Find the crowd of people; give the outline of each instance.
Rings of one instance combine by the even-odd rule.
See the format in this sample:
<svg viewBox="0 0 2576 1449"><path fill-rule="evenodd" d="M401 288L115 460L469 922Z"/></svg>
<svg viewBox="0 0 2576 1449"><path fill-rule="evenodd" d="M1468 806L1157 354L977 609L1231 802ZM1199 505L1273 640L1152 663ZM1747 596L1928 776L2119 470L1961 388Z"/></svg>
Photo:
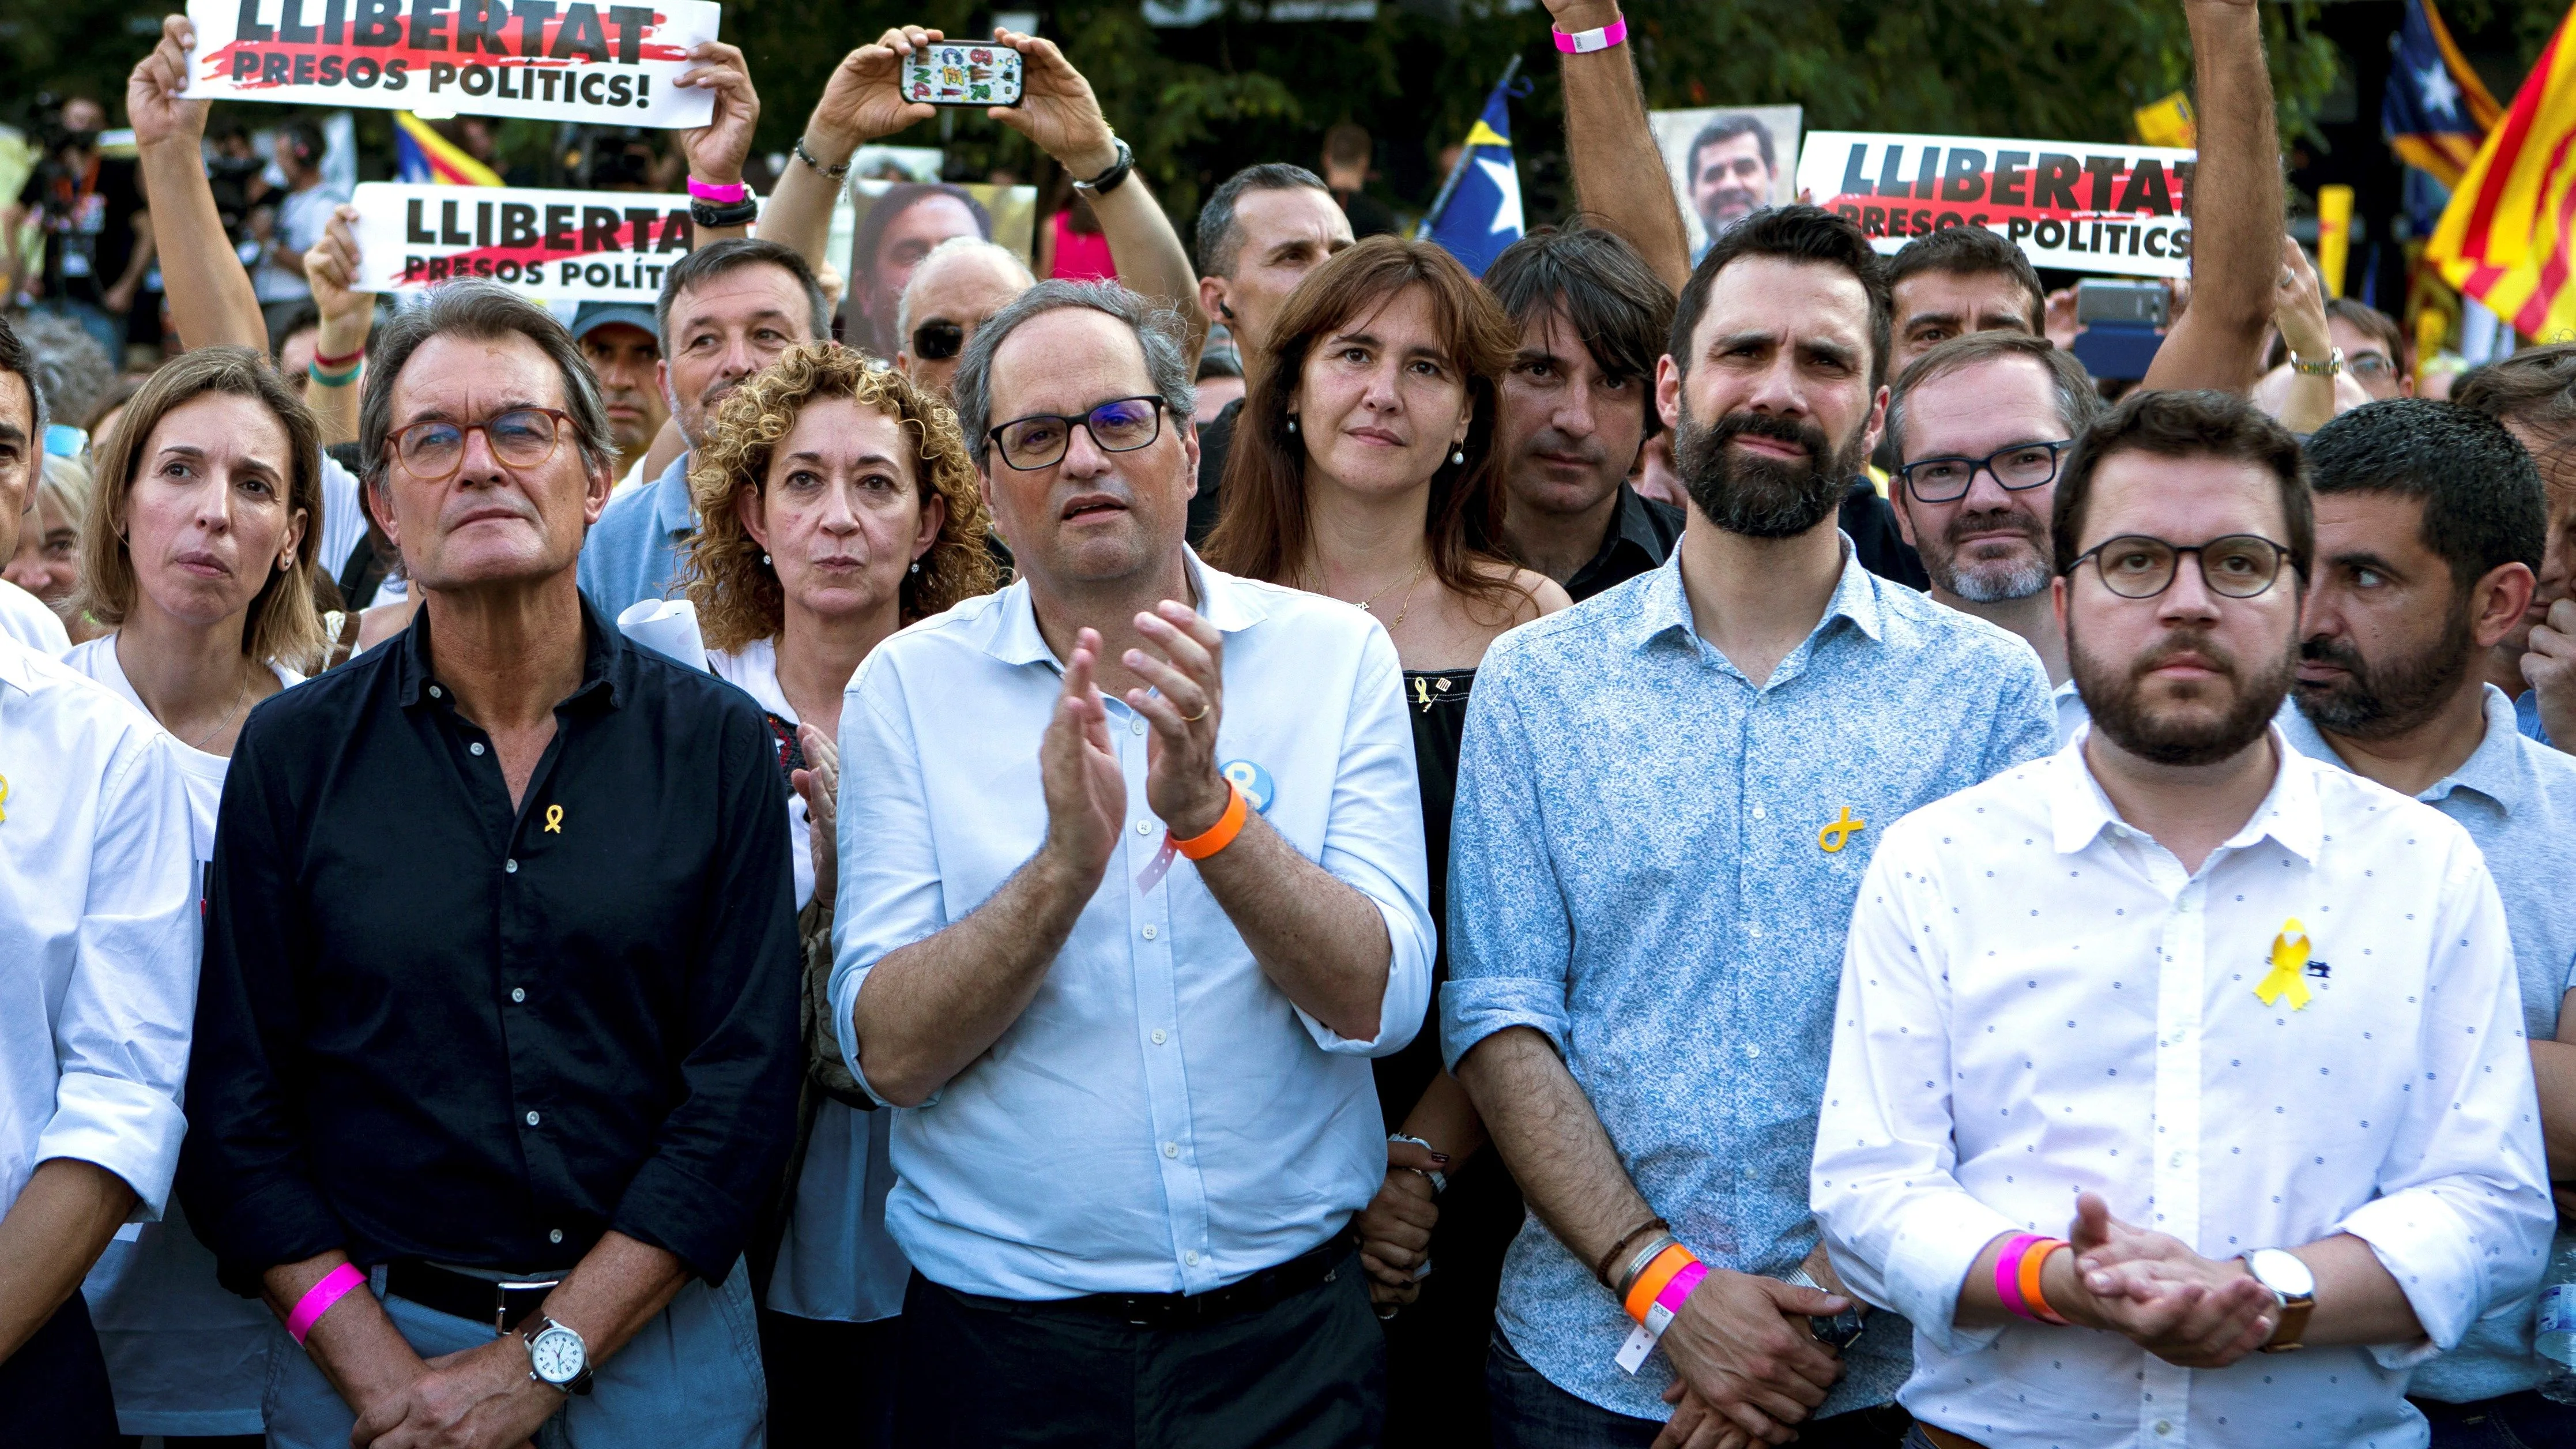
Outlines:
<svg viewBox="0 0 2576 1449"><path fill-rule="evenodd" d="M2560 1206L2576 1199L2576 759L2576 345L2533 346L2416 398L2399 332L2323 293L2284 231L2277 135L2255 6L2189 0L2201 128L2192 286L2144 381L2113 398L2064 347L2040 275L1997 234L1957 227L1882 258L1852 223L1809 205L1741 207L1694 256L1611 0L1550 0L1579 213L1471 274L1439 247L1353 226L1347 136L1333 176L1262 162L1215 187L1186 248L1075 68L1021 33L1027 104L1002 114L1072 176L1087 218L1056 238L1119 280L1046 279L981 236L924 239L870 334L835 340L828 214L855 148L930 117L892 78L938 32L896 28L839 65L755 223L708 199L654 307L590 304L569 325L500 284L456 280L379 319L343 209L300 258L313 311L277 338L201 161L206 105L178 97L190 25L173 15L128 88L139 183L182 352L93 410L85 459L45 456L54 403L40 349L0 325L0 1111L0 1443L177 1446L1390 1445L1604 1446L2493 1445L2576 1441L2534 1330ZM715 116L679 139L700 195L739 185L761 101L737 50L692 53ZM628 637L621 616L687 601L700 641L674 655Z"/></svg>

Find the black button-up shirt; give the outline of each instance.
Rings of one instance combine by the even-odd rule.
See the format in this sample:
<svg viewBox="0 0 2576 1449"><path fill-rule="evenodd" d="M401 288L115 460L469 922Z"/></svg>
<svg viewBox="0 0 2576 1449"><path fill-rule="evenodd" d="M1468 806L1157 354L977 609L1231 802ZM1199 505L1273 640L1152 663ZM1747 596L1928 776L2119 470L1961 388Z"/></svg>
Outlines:
<svg viewBox="0 0 2576 1449"><path fill-rule="evenodd" d="M1565 583L1572 600L1579 602L1663 565L1679 538L1687 520L1683 511L1669 504L1646 498L1624 481L1619 486L1617 507L1599 551Z"/></svg>
<svg viewBox="0 0 2576 1449"><path fill-rule="evenodd" d="M460 715L434 672L426 611L401 638L258 706L246 724L227 779L208 884L206 935L180 1189L190 1217L236 1291L255 1292L260 1271L338 1247L363 1266L403 1257L513 1272L570 1267L610 1228L675 1253L696 1274L720 1281L741 1251L789 1152L797 1085L799 968L784 783L760 709L734 687L627 643L586 604L584 681L555 711L556 729L515 811L490 736Z"/></svg>

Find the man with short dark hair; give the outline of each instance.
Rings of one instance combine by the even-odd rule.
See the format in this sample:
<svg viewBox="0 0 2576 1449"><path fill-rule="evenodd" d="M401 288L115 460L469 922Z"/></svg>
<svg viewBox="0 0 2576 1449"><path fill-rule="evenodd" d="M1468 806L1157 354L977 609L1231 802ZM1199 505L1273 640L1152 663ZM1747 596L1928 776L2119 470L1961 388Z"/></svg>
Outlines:
<svg viewBox="0 0 2576 1449"><path fill-rule="evenodd" d="M582 303L569 328L599 381L616 452L615 467L621 486L633 481L670 411L659 380L661 348L655 309L640 303Z"/></svg>
<svg viewBox="0 0 2576 1449"><path fill-rule="evenodd" d="M741 382L799 343L829 338L829 316L823 292L801 255L779 242L734 237L692 252L668 269L655 314L663 344L655 379L689 447L656 478L625 489L610 501L581 549L580 588L611 621L637 601L671 596L681 583L681 552L696 524L687 471L717 407Z"/></svg>
<svg viewBox="0 0 2576 1449"><path fill-rule="evenodd" d="M1335 199L1349 219L1356 238L1396 232L1395 214L1383 203L1368 195L1365 189L1371 174L1374 145L1367 129L1347 119L1328 128L1323 141L1322 174Z"/></svg>
<svg viewBox="0 0 2576 1449"><path fill-rule="evenodd" d="M1942 229L1910 241L1890 259L1888 272L1894 313L1891 375L1901 375L1922 355L1946 340L1982 332L2009 331L2044 338L2045 290L2033 266L2015 243L1982 226L1966 225Z"/></svg>
<svg viewBox="0 0 2576 1449"><path fill-rule="evenodd" d="M2053 615L2048 527L2056 479L2066 453L2102 410L2098 395L2080 364L2036 333L1989 329L1950 339L1921 354L1894 383L1888 411L1888 438L1896 462L1890 488L1903 538L1920 555L1935 600L2008 629L2037 651L2054 688L2061 744L2070 739L2084 709L2072 683L2061 629Z"/></svg>
<svg viewBox="0 0 2576 1449"><path fill-rule="evenodd" d="M6 319L0 319L0 543L13 556L21 529L32 524L45 453L46 405L36 380L34 359ZM71 648L64 622L40 600L15 584L0 579L0 633L51 659Z"/></svg>
<svg viewBox="0 0 2576 1449"><path fill-rule="evenodd" d="M1508 1257L1489 1376L1499 1443L1637 1445L1733 1434L1827 1445L1893 1445L1903 1418L1885 1408L1905 1374L1908 1329L1874 1321L1844 1361L1816 1340L1808 1319L1851 1309L1817 1244L1806 1182L1842 932L1876 834L1899 815L2045 752L2051 739L2045 674L2019 640L1866 572L1836 525L1838 499L1880 425L1889 322L1882 266L1858 228L1818 207L1763 209L1718 239L1684 288L1658 376L1658 405L1691 499L1691 520L1667 565L1497 640L1480 665L1460 770L1452 853L1452 976L1440 995L1445 1052L1535 1213ZM1659 1351L1621 1353L1635 1317L1661 1332Z"/></svg>
<svg viewBox="0 0 2576 1449"><path fill-rule="evenodd" d="M2460 825L2490 863L2510 933L2520 1004L2547 1140L2562 1140L2576 1122L2576 1043L2576 1017L2562 1012L2576 960L2576 761L2517 732L2510 698L2483 679L2477 662L2520 622L2532 587L2546 516L2539 476L2524 448L2494 419L2457 405L2404 399L2363 405L2318 429L2306 449L2317 505L2318 570L2304 604L2296 713L2282 722L2291 746L2426 803ZM2576 1412L2535 1393L2551 1365L2532 1351L2533 1307L2523 1302L2512 1312L2478 1319L2456 1350L2416 1369L2408 1391L2436 1422L2436 1445L2500 1430L2525 1443L2576 1443Z"/></svg>
<svg viewBox="0 0 2576 1449"><path fill-rule="evenodd" d="M1738 113L1718 116L1709 121L1689 144L1687 173L1693 208L1706 231L1698 254L1703 255L1724 232L1757 210L1771 204L1778 168L1774 142L1769 130L1753 115Z"/></svg>
<svg viewBox="0 0 2576 1449"><path fill-rule="evenodd" d="M2485 678L2515 697L2518 725L2524 734L2563 749L2576 738L2576 588L2576 344L2559 343L2530 348L2477 369L2455 389L2452 401L2499 419L2533 456L2543 480L2548 513L2544 550L2534 591L2522 619L2486 660Z"/></svg>
<svg viewBox="0 0 2576 1449"><path fill-rule="evenodd" d="M576 556L611 487L609 436L596 383L564 327L504 286L470 279L443 285L378 336L360 421L368 486L423 604L406 633L252 711L235 752L207 886L207 937L182 1174L188 1214L235 1291L262 1294L282 1322L263 1413L270 1445L309 1449L382 1439L507 1449L538 1437L582 1449L677 1445L753 1449L763 1435L762 1391L742 1249L781 1177L793 1132L800 962L776 743L752 701L708 675L628 644L575 587Z"/></svg>

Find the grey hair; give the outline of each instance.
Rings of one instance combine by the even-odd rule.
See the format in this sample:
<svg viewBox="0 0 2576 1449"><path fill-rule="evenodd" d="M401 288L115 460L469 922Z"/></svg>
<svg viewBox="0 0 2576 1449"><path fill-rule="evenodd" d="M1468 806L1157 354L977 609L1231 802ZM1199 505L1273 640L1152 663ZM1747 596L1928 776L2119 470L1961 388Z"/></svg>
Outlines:
<svg viewBox="0 0 2576 1449"><path fill-rule="evenodd" d="M28 355L29 369L23 373L33 394L38 450L42 450L44 429L50 421L67 419L75 427L92 413L99 399L115 387L117 362L76 319L60 314L38 313L20 316L14 325Z"/></svg>
<svg viewBox="0 0 2576 1449"><path fill-rule="evenodd" d="M1966 334L1939 344L1911 363L1893 383L1886 417L1886 433L1900 466L1906 461L1904 424L1912 394L1923 385L1978 364L2012 358L2027 358L2040 364L2049 374L2055 405L2067 439L2076 438L2106 410L2089 374L2070 352L2055 347L2047 338L2019 332L1996 330Z"/></svg>
<svg viewBox="0 0 2576 1449"><path fill-rule="evenodd" d="M598 380L565 325L506 285L478 278L445 282L431 288L424 303L398 313L375 334L361 399L360 444L364 481L371 487L384 487L392 425L392 391L416 350L436 337L455 336L478 340L499 340L515 335L527 337L553 362L559 374L576 441L586 466L606 470L615 456Z"/></svg>
<svg viewBox="0 0 2576 1449"><path fill-rule="evenodd" d="M936 259L973 252L987 253L1024 279L1026 285L1034 285L1036 279L1027 264L1009 247L976 236L954 236L941 241L921 257L916 264L898 301L896 336L898 348L907 345L911 334L915 294Z"/></svg>
<svg viewBox="0 0 2576 1449"><path fill-rule="evenodd" d="M1187 420L1195 415L1196 391L1191 379L1184 324L1175 312L1112 281L1056 280L1040 281L982 324L966 347L950 385L952 398L974 462L980 470L988 465L992 370L995 353L1019 326L1051 311L1079 308L1103 313L1125 324L1140 344L1151 386L1173 419Z"/></svg>

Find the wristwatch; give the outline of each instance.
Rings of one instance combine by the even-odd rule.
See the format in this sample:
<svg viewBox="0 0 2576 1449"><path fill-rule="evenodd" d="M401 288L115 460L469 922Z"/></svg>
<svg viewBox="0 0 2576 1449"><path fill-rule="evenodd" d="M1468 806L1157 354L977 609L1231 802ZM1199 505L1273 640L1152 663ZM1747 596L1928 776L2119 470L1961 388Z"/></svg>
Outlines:
<svg viewBox="0 0 2576 1449"><path fill-rule="evenodd" d="M1829 1317L1809 1316L1810 1332L1820 1342L1838 1351L1845 1351L1864 1334L1865 1321L1860 1302L1856 1296L1842 1293L1835 1295L1846 1297L1850 1305L1840 1314ZM1791 1286L1832 1293L1808 1274L1802 1265L1783 1280Z"/></svg>
<svg viewBox="0 0 2576 1449"><path fill-rule="evenodd" d="M1076 180L1073 184L1076 188L1096 196L1105 195L1117 189L1132 173L1134 161L1132 150L1124 140L1113 136L1115 158L1110 166L1097 176L1086 180Z"/></svg>
<svg viewBox="0 0 2576 1449"><path fill-rule="evenodd" d="M2333 377L2344 369L2345 361L2342 348L2331 348L2327 357L2321 360L2307 360L2294 353L2289 354L2289 363L2295 373L2307 375Z"/></svg>
<svg viewBox="0 0 2576 1449"><path fill-rule="evenodd" d="M519 1330L527 1342L532 1364L529 1378L567 1394L589 1395L593 1385L593 1370L588 1360L586 1344L578 1331L540 1314Z"/></svg>
<svg viewBox="0 0 2576 1449"><path fill-rule="evenodd" d="M2287 1353L2303 1347L2301 1340L2314 1306L2315 1278L2309 1266L2289 1251L2265 1247L2242 1256L2250 1276L2274 1295L2280 1307L2280 1321L2271 1339L2260 1350L2266 1353Z"/></svg>

